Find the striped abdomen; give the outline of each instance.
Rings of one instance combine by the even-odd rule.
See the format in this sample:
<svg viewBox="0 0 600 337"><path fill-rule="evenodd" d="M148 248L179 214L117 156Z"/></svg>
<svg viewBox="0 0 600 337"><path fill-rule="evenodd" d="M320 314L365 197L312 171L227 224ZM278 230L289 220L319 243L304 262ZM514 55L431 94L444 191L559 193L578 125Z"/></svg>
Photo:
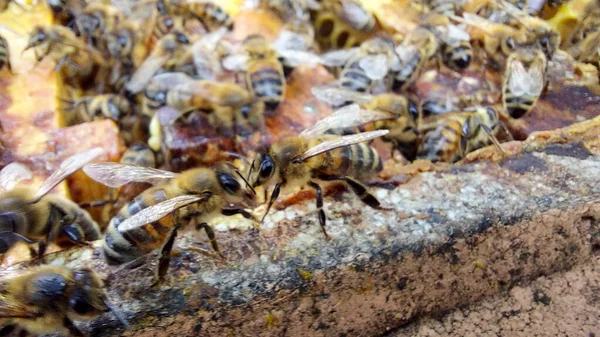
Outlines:
<svg viewBox="0 0 600 337"><path fill-rule="evenodd" d="M413 81L419 74L424 63L421 52L416 52L411 59L404 63L401 70L395 74L392 89L395 90L403 90L410 85Z"/></svg>
<svg viewBox="0 0 600 337"><path fill-rule="evenodd" d="M207 31L212 31L217 29L223 26L229 29L233 29L233 21L230 15L222 8L214 3L207 2L209 3L197 4L190 4L190 10L191 14L199 20Z"/></svg>
<svg viewBox="0 0 600 337"><path fill-rule="evenodd" d="M462 140L462 124L459 120L449 119L435 129L426 134L423 143L423 148L419 156L434 162L440 161L443 162L454 162L460 159L461 155L461 142L464 144L466 140Z"/></svg>
<svg viewBox="0 0 600 337"><path fill-rule="evenodd" d="M0 36L0 69L2 69L5 65L10 71L11 69L9 53L9 49L7 40L3 37Z"/></svg>
<svg viewBox="0 0 600 337"><path fill-rule="evenodd" d="M366 74L363 69L359 66L359 60L350 63L345 66L340 75L340 81L342 86L351 90L361 92L366 92L370 88L372 81Z"/></svg>
<svg viewBox="0 0 600 337"><path fill-rule="evenodd" d="M248 62L248 70L246 76L246 82L247 88L251 90L254 96L258 99L264 101L267 109L271 111L275 110L283 99L285 84L284 74L282 66L277 60L256 60Z"/></svg>
<svg viewBox="0 0 600 337"><path fill-rule="evenodd" d="M72 221L65 221L61 224L64 226L67 225L72 227L72 230L76 230L78 237L85 241L93 241L101 239L101 231L99 225L93 219L89 213L74 202L69 199L62 197L53 195L49 195L44 198L64 219L69 219ZM61 235L57 240L63 242L68 241L67 236Z"/></svg>
<svg viewBox="0 0 600 337"><path fill-rule="evenodd" d="M539 97L525 94L519 96L513 95L511 91L505 85L503 97L504 105L506 110L512 118L520 118L530 111L535 103Z"/></svg>
<svg viewBox="0 0 600 337"><path fill-rule="evenodd" d="M321 165L317 167L314 173L317 177L319 175L336 176L348 176L356 179L360 181L367 181L383 169L382 161L376 150L370 146L364 143L359 143L330 151L316 157L315 158L320 161Z"/></svg>
<svg viewBox="0 0 600 337"><path fill-rule="evenodd" d="M155 222L147 224L137 228L128 230L122 230L118 227L126 219L146 208L177 196L164 186L156 186L145 191L121 208L119 212L112 218L109 224L104 241L104 248L105 256L108 262L114 264L119 264L132 260L149 252L161 246L174 224L174 220L171 216L167 216Z"/></svg>
<svg viewBox="0 0 600 337"><path fill-rule="evenodd" d="M464 69L468 67L471 61L472 57L472 49L471 45L469 41L462 41L455 45L451 45L445 44L443 48L443 54L444 62L451 68L455 70L459 70Z"/></svg>

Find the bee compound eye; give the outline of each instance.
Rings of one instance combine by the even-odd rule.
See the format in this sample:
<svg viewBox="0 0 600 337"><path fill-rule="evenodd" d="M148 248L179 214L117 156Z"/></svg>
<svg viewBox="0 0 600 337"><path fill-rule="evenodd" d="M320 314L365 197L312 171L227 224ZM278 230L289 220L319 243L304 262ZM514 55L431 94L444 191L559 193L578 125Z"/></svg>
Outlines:
<svg viewBox="0 0 600 337"><path fill-rule="evenodd" d="M264 179L268 179L269 178L273 175L275 166L273 161L271 157L267 154L264 159L263 159L259 168L259 174L260 178Z"/></svg>
<svg viewBox="0 0 600 337"><path fill-rule="evenodd" d="M221 186L228 192L232 194L235 194L240 191L241 187L239 183L234 177L227 173L219 173L218 176Z"/></svg>

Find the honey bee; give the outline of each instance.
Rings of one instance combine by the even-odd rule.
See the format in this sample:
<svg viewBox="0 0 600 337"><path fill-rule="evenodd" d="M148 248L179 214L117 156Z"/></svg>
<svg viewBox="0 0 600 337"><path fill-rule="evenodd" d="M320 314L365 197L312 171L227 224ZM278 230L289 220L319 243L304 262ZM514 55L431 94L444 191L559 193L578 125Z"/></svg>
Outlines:
<svg viewBox="0 0 600 337"><path fill-rule="evenodd" d="M418 156L435 162L440 161L453 163L464 157L468 153L491 143L492 143L503 153L496 136L501 128L509 135L510 135L503 123L499 120L499 116L496 110L490 107L478 107L473 109L468 109L461 112L449 113L439 116L434 116L419 126L419 130L424 136L422 147L419 152Z"/></svg>
<svg viewBox="0 0 600 337"><path fill-rule="evenodd" d="M54 18L56 23L60 24L65 26L73 23L78 15L82 13L83 9L85 6L85 1L79 0L46 0L46 2L50 8L53 13Z"/></svg>
<svg viewBox="0 0 600 337"><path fill-rule="evenodd" d="M264 37L257 35L252 35L243 40L243 47L246 55L233 55L227 58L223 62L223 66L230 70L245 70L245 82L248 89L256 99L263 101L266 107L270 111L274 111L279 105L283 98L285 89L285 80L283 68L277 57L277 53L271 47Z"/></svg>
<svg viewBox="0 0 600 337"><path fill-rule="evenodd" d="M598 47L600 43L600 10L597 9L590 12L578 26L575 31L568 45L570 54L574 56L578 61L595 64L599 67L600 57L600 50Z"/></svg>
<svg viewBox="0 0 600 337"><path fill-rule="evenodd" d="M0 35L0 69L4 69L5 67L11 74L12 72L11 64L10 59L10 54L9 49L8 42L5 37Z"/></svg>
<svg viewBox="0 0 600 337"><path fill-rule="evenodd" d="M504 76L503 91L503 100L505 111L507 111L512 118L521 118L530 111L537 101L545 86L546 82L545 76L547 67L547 60L545 54L540 50L535 48L529 49L522 48L516 51L509 56Z"/></svg>
<svg viewBox="0 0 600 337"><path fill-rule="evenodd" d="M182 113L186 113L195 110L211 111L216 106L220 106L239 107L249 103L252 99L251 93L245 89L233 83L225 83L207 80L194 80L182 73L164 73L156 76L151 80L145 91L145 95L148 100L148 106L155 110L166 105L170 106Z"/></svg>
<svg viewBox="0 0 600 337"><path fill-rule="evenodd" d="M376 150L369 146L362 143L387 134L388 130L380 130L343 136L324 134L325 131L338 128L353 127L365 123L366 114L357 109L341 109L343 113L336 113L305 130L296 137L287 137L271 145L268 150L258 154L250 169L249 177L253 187L264 186L266 195L271 187L273 188L263 220L278 197L282 187L291 186L309 186L315 189L320 226L325 236L329 238L325 229L326 221L325 213L322 209L323 199L321 187L314 179L329 181L343 181L350 186L353 192L366 204L374 208L379 208L381 203L359 182L370 179L383 168L382 162Z"/></svg>
<svg viewBox="0 0 600 337"><path fill-rule="evenodd" d="M439 47L438 39L434 33L429 29L423 26L418 26L408 34L401 44L398 45L395 50L399 60L399 70L394 74L393 90L405 90L418 77L424 68L437 54Z"/></svg>
<svg viewBox="0 0 600 337"><path fill-rule="evenodd" d="M194 18L200 21L205 30L209 32L219 29L221 27L225 27L230 30L233 28L233 20L227 12L214 1L208 0L198 0L194 1L178 0L158 0L156 4L158 10L162 15L171 14Z"/></svg>
<svg viewBox="0 0 600 337"><path fill-rule="evenodd" d="M323 50L336 49L344 49L358 46L364 41L372 37L374 33L378 31L379 25L378 20L356 0L325 0L321 2L319 9L313 11L313 26L315 27L316 39L320 46Z"/></svg>
<svg viewBox="0 0 600 337"><path fill-rule="evenodd" d="M499 1L500 7L521 24L520 28L524 35L525 39L524 43L517 44L518 47L536 47L541 49L549 60L551 59L555 52L559 47L561 38L559 32L554 29L551 25L541 18L532 16L523 11L511 4L505 1Z"/></svg>
<svg viewBox="0 0 600 337"><path fill-rule="evenodd" d="M221 163L211 168L204 167L191 169L178 174L160 170L113 163L102 163L86 165L83 170L92 178L110 187L118 187L131 182L159 183L142 193L122 208L110 221L103 244L104 255L109 264L121 264L139 258L162 246L158 270L158 281L162 280L168 268L172 246L179 227L190 220L194 221L198 230L204 229L208 236L215 251L220 254L213 230L204 220L209 220L211 216L218 212L227 216L239 214L251 220L252 216L241 207L229 208L229 205L253 206L256 196L255 192L242 175L231 164Z"/></svg>
<svg viewBox="0 0 600 337"><path fill-rule="evenodd" d="M87 122L99 119L110 119L119 124L121 120L133 113L133 108L128 100L124 96L113 94L101 94L103 95L91 96L87 96L80 98L76 101L66 101L71 105L64 110L69 111L77 111L79 119L84 122Z"/></svg>
<svg viewBox="0 0 600 337"><path fill-rule="evenodd" d="M295 19L299 19L307 22L310 18L310 10L319 10L321 7L318 1L314 0L262 0L254 1L250 0L245 2L251 8L255 8L257 7L264 8L273 12L284 22Z"/></svg>
<svg viewBox="0 0 600 337"><path fill-rule="evenodd" d="M31 177L31 172L23 165L16 163L8 164L0 173L0 185L2 192L0 199L0 253L4 253L19 240L28 243L38 242L37 256L42 257L49 242L61 243L66 241L77 244L83 244L100 238L100 230L98 225L89 214L69 199L63 197L47 194L59 183L84 165L100 155L103 151L99 147L94 149L73 155L65 160L60 166L42 185L36 192L28 188L13 188L17 183Z"/></svg>
<svg viewBox="0 0 600 337"><path fill-rule="evenodd" d="M27 45L24 51L33 48L38 62L41 62L45 57L49 57L57 63L54 69L56 71L61 71L66 79L74 79L78 77L86 77L91 74L96 65L103 65L104 61L100 52L93 48L86 45L83 41L79 40L71 30L65 27L54 25L45 27L41 26L36 26L31 34Z"/></svg>
<svg viewBox="0 0 600 337"><path fill-rule="evenodd" d="M345 109L347 114L350 109L359 109L363 112L368 123L359 126L359 130L363 132L377 130L389 130L388 134L381 136L383 140L392 143L393 147L399 150L406 159L411 160L415 159L418 144L419 136L417 125L420 116L420 112L417 104L408 98L404 96L392 93L387 93L373 96L339 88L331 88L323 89L313 88L313 94L322 101L332 106L338 106L350 102L358 103L340 109Z"/></svg>
<svg viewBox="0 0 600 337"><path fill-rule="evenodd" d="M73 336L86 336L72 321L90 320L109 311L129 330L129 324L111 305L106 295L104 282L96 272L87 268L81 268L73 269L61 266L40 266L19 272L14 271L2 272L0 280L0 326L5 326L0 330L5 337L15 330L22 329L21 335L28 333L38 335L56 333L64 333Z"/></svg>
<svg viewBox="0 0 600 337"><path fill-rule="evenodd" d="M289 57L288 58L281 56L288 54L298 54L307 53L305 55L318 51L318 49L314 39L314 30L312 26L303 20L293 17L285 23L283 29L277 39L273 44L273 48L278 52L280 61L284 68L284 73L286 77L290 74L293 68L298 65L293 62L288 61ZM315 55L314 58L316 63L320 62Z"/></svg>
<svg viewBox="0 0 600 337"><path fill-rule="evenodd" d="M190 42L184 34L180 33L172 33L161 38L150 54L137 69L130 80L125 84L125 88L130 94L135 94L143 90L155 73L161 69L166 64L169 59L178 57L184 53L183 46L189 45Z"/></svg>
<svg viewBox="0 0 600 337"><path fill-rule="evenodd" d="M104 45L103 46L110 56L109 67L108 83L116 91L120 91L124 85L131 77L136 67L142 63L147 51L145 47L141 42L141 36L139 35L137 26L129 21L125 21L103 34Z"/></svg>
<svg viewBox="0 0 600 337"><path fill-rule="evenodd" d="M457 9L458 11L458 6L457 1L449 0L426 0L426 4L428 8L431 13L440 14L446 16L452 15L456 15Z"/></svg>
<svg viewBox="0 0 600 337"><path fill-rule="evenodd" d="M87 5L75 19L76 26L81 35L88 39L88 44L98 46L105 31L109 30L113 27L117 26L120 22L124 21L124 17L122 13L118 8L100 3L92 3Z"/></svg>
<svg viewBox="0 0 600 337"><path fill-rule="evenodd" d="M394 46L392 41L383 37L377 37L363 42L359 47L326 53L322 57L324 64L330 66L343 66L338 81L340 86L358 92L370 92L373 86L377 83L384 82L386 78L391 71L395 71L399 69L399 61L394 51Z"/></svg>
<svg viewBox="0 0 600 337"><path fill-rule="evenodd" d="M221 75L223 71L220 62L221 58L216 50L227 31L224 27L215 31L206 34L192 44L184 53L181 57L169 63L167 71L172 72L182 72L196 79L207 79L214 80Z"/></svg>
<svg viewBox="0 0 600 337"><path fill-rule="evenodd" d="M473 56L470 41L470 35L462 28L456 25L452 24L448 16L442 15L429 15L424 21L424 25L434 33L438 39L439 47L442 53L442 59L447 66L456 71L459 71L468 67Z"/></svg>

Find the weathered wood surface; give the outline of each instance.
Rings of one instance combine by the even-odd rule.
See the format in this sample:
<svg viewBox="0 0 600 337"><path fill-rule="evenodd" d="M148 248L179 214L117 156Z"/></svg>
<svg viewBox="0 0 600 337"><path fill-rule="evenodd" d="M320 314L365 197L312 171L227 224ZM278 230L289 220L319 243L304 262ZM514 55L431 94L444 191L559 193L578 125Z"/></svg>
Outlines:
<svg viewBox="0 0 600 337"><path fill-rule="evenodd" d="M326 242L318 226L313 200L272 213L257 234L243 221L224 219L214 223L221 246L228 260L222 262L184 249L173 260L168 284L150 289L157 260L134 270L120 270L105 265L99 249L81 248L48 256L47 263L92 266L109 276L111 298L133 324L133 330L124 333L121 325L108 314L83 327L93 336L199 336L376 336L425 314L439 314L456 307L472 304L540 276L562 271L589 260L600 241L600 187L597 182L600 168L597 145L600 117L565 129L535 134L525 143L506 143L505 151L513 154L499 162L483 161L418 174L406 173L404 183L392 190L374 189L380 200L395 210L375 211L365 207L350 193L325 198L329 233L334 240ZM205 238L185 230L175 245L183 248L199 241L206 247ZM496 150L487 148L469 158L484 158ZM226 230L235 223L237 229ZM417 171L407 167L406 172Z"/></svg>

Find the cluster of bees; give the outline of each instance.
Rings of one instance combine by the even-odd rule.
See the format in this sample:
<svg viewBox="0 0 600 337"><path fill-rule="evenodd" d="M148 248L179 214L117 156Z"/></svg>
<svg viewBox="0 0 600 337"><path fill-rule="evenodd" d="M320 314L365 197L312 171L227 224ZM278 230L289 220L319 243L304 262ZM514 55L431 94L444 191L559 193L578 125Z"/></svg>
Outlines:
<svg viewBox="0 0 600 337"><path fill-rule="evenodd" d="M530 111L547 85L547 66L561 46L560 34L535 13L561 5L562 1L524 1L484 0L463 1L427 0L406 4L417 13L410 31L386 33L378 19L355 0L263 0L247 4L253 8L269 11L286 23L275 43L260 35L250 35L238 44L230 38L233 20L215 1L157 0L138 2L140 19L110 5L69 0L47 0L58 24L36 27L30 34L26 50L33 50L38 61L51 60L67 85L85 96L63 99L71 124L100 119L113 119L122 129L123 138L129 147L119 163L91 163L103 152L99 147L67 158L38 190L14 187L32 173L22 164L12 163L0 170L0 252L5 253L19 241L32 245L32 255L41 258L50 242L62 245L87 245L89 241L102 240L105 260L112 265L138 265L155 250L160 249L156 284L163 281L168 269L171 252L179 229L191 222L199 230L205 231L216 254L221 255L215 232L208 222L217 214L245 217L260 224L285 187L306 186L315 190L318 219L324 236L328 238L321 181L344 182L366 205L381 210L380 204L364 184L384 169L379 152L369 143L379 138L409 161L419 158L454 163L476 149L493 144L502 152L497 136L503 131L510 138L502 119L521 118ZM176 173L160 169L161 151L159 112L164 108L177 113L172 123L184 123L188 113L202 114L217 131L244 129L263 133L265 119L277 114L286 90L286 76L300 66L324 66L338 77L333 83L311 89L315 97L332 107L334 112L297 135L278 140L253 153L227 154L235 159ZM127 326L109 304L102 279L92 270L42 266L0 280L0 325L3 333L18 328L35 334L55 331L83 336L72 320L88 319L110 310ZM482 95L461 96L462 108L417 100L414 84L432 67L457 74L476 64L502 77L501 100L491 102ZM99 225L82 206L48 192L79 168L94 180L116 190L109 201L93 203L92 207L122 201L122 207L116 208L106 226ZM598 11L592 11L565 45L577 61L598 65ZM260 221L246 209L258 207L258 187L265 189L266 211ZM7 39L0 39L0 67L11 71Z"/></svg>

